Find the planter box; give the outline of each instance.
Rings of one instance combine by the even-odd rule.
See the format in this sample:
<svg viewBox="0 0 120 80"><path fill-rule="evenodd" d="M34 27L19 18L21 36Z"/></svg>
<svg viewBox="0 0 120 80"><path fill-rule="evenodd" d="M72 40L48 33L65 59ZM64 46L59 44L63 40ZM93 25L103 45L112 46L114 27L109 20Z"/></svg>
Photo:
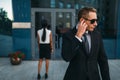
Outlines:
<svg viewBox="0 0 120 80"><path fill-rule="evenodd" d="M17 58L17 60L11 57L10 56L10 61L12 65L19 65L21 63L22 59L21 58Z"/></svg>

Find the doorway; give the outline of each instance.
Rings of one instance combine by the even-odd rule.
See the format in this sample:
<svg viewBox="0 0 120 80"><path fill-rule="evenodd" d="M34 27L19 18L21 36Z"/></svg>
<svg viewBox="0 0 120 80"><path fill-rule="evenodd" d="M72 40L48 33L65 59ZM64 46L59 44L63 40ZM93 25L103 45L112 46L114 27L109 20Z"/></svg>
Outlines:
<svg viewBox="0 0 120 80"><path fill-rule="evenodd" d="M52 59L61 59L61 52L62 38L62 34L72 28L75 24L75 9L51 9L47 8L49 9L43 8L31 8L31 26L32 24L31 33L31 41L32 57L34 59L38 59L38 53L39 55L38 48L37 39L36 35L37 31L41 26L40 20L41 21L43 19L47 19L48 21L48 23L51 27L52 34L53 38L54 52L53 51Z"/></svg>

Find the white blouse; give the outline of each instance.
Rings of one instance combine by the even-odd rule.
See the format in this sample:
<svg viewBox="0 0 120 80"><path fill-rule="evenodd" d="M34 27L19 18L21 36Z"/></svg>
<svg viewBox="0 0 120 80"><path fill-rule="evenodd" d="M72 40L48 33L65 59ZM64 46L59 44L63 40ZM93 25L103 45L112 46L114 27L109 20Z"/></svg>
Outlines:
<svg viewBox="0 0 120 80"><path fill-rule="evenodd" d="M50 42L50 38L51 30L49 30L46 28L45 27L46 33L46 39L47 40L43 41L42 40L43 28L37 31L37 32L40 39L39 38L40 42L39 40L40 44L49 44Z"/></svg>

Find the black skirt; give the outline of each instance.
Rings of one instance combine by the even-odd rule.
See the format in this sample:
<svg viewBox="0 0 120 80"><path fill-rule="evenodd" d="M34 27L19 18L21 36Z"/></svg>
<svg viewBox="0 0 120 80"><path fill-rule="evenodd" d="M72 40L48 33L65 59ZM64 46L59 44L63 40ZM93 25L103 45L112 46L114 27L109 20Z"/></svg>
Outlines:
<svg viewBox="0 0 120 80"><path fill-rule="evenodd" d="M40 44L39 47L40 45L39 49L40 47L39 52L39 58L42 59L42 58L51 59L51 51L50 44Z"/></svg>

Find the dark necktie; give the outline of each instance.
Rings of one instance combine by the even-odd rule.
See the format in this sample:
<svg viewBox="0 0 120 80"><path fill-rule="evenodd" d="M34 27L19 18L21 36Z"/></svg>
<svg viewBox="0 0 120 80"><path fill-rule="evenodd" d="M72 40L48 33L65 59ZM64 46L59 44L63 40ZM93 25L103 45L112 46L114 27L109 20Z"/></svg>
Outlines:
<svg viewBox="0 0 120 80"><path fill-rule="evenodd" d="M84 41L86 52L89 53L89 45L87 37L88 33L85 33L84 36Z"/></svg>

